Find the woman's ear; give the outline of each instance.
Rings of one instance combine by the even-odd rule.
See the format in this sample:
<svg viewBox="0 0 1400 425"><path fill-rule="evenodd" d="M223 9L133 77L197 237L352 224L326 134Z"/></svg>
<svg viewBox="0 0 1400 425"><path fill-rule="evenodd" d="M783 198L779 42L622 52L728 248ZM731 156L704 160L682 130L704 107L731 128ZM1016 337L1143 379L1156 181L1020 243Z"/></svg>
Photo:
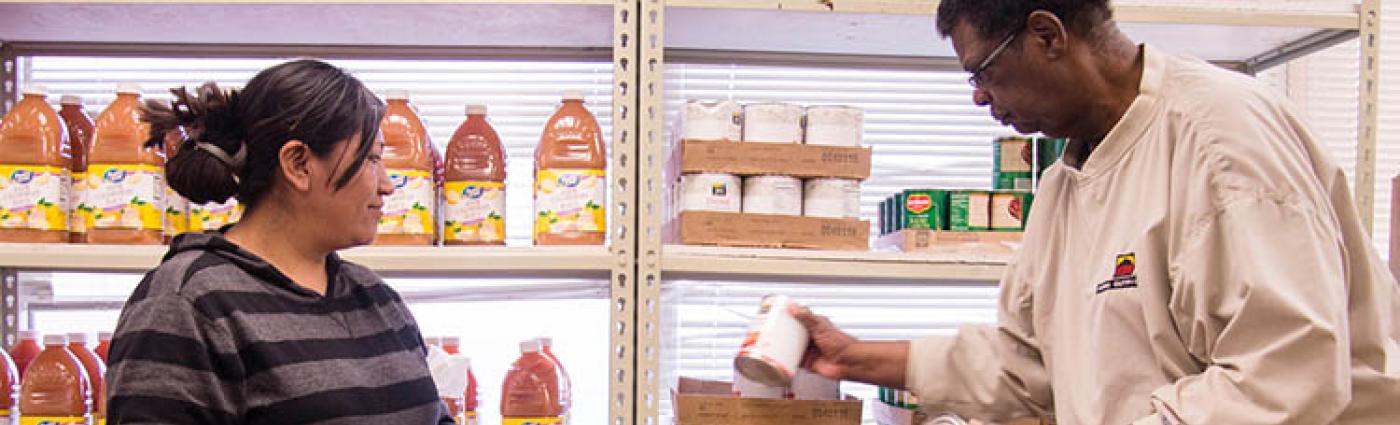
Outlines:
<svg viewBox="0 0 1400 425"><path fill-rule="evenodd" d="M312 183L313 166L312 162L313 156L309 146L302 141L293 139L289 141L282 146L278 153L280 172L288 184L295 190L303 192L311 191Z"/></svg>

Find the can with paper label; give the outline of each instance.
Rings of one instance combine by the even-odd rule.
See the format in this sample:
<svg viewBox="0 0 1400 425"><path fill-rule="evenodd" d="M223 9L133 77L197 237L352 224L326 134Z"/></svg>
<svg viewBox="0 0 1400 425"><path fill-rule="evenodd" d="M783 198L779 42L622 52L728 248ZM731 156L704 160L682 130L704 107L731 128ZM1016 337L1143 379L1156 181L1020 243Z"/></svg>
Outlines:
<svg viewBox="0 0 1400 425"><path fill-rule="evenodd" d="M758 313L754 319L735 359L735 367L741 374L756 382L773 387L786 387L791 384L809 343L809 335L805 327L792 316L788 310L789 306L793 303L789 297L781 295L767 295L762 299Z"/></svg>

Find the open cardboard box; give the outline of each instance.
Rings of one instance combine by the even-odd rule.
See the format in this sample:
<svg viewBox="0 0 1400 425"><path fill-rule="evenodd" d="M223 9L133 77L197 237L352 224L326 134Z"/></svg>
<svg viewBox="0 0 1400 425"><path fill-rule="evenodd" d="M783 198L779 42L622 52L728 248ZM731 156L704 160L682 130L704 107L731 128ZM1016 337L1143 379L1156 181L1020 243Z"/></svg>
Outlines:
<svg viewBox="0 0 1400 425"><path fill-rule="evenodd" d="M827 177L863 180L870 176L872 150L867 147L854 147L721 141L682 140L673 155L670 175L678 175L682 173L724 173L740 175L783 175L804 178Z"/></svg>
<svg viewBox="0 0 1400 425"><path fill-rule="evenodd" d="M669 239L673 242L690 245L705 245L774 248L792 248L838 250L869 250L870 225L868 221L855 219L843 219L701 211L682 211L677 218L668 225Z"/></svg>
<svg viewBox="0 0 1400 425"><path fill-rule="evenodd" d="M730 383L681 377L676 388L672 394L676 425L860 425L862 418L863 401L848 396L843 400L787 400L734 397Z"/></svg>

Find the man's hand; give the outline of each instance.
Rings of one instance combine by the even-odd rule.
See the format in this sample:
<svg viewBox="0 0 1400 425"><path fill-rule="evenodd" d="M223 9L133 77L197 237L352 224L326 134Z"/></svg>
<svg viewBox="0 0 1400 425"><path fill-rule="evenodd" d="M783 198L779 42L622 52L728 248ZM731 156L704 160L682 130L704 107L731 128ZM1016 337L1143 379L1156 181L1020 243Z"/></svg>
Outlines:
<svg viewBox="0 0 1400 425"><path fill-rule="evenodd" d="M909 349L908 341L897 341L863 342L837 328L826 317L814 314L804 306L789 305L789 313L808 330L811 342L802 362L802 366L822 376L834 379L864 382L894 388L903 388Z"/></svg>
<svg viewBox="0 0 1400 425"><path fill-rule="evenodd" d="M853 345L857 343L857 339L835 327L827 317L814 314L804 306L789 303L789 311L808 331L811 341L802 362L802 366L822 376L833 379L846 379L840 357Z"/></svg>

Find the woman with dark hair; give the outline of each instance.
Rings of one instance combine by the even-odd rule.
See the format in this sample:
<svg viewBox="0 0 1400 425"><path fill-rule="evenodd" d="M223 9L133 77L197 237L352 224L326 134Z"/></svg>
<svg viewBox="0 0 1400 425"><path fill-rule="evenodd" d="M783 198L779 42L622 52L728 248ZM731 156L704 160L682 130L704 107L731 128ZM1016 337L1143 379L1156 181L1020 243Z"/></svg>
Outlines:
<svg viewBox="0 0 1400 425"><path fill-rule="evenodd" d="M147 274L122 311L110 353L108 423L233 424L421 424L452 423L444 414L425 360L425 348L415 321L399 296L369 269L339 259L335 251L373 242L383 198L394 190L381 163L382 143L377 132L384 105L359 81L339 68L314 60L296 60L264 69L241 91L224 90L210 82L190 92L178 87L169 105L148 101L142 117L152 125L150 144L162 143L167 133L182 127L188 132L165 171L171 187L194 203L222 202L234 196L248 208L241 221L216 232L188 233L175 238L161 265Z"/></svg>

